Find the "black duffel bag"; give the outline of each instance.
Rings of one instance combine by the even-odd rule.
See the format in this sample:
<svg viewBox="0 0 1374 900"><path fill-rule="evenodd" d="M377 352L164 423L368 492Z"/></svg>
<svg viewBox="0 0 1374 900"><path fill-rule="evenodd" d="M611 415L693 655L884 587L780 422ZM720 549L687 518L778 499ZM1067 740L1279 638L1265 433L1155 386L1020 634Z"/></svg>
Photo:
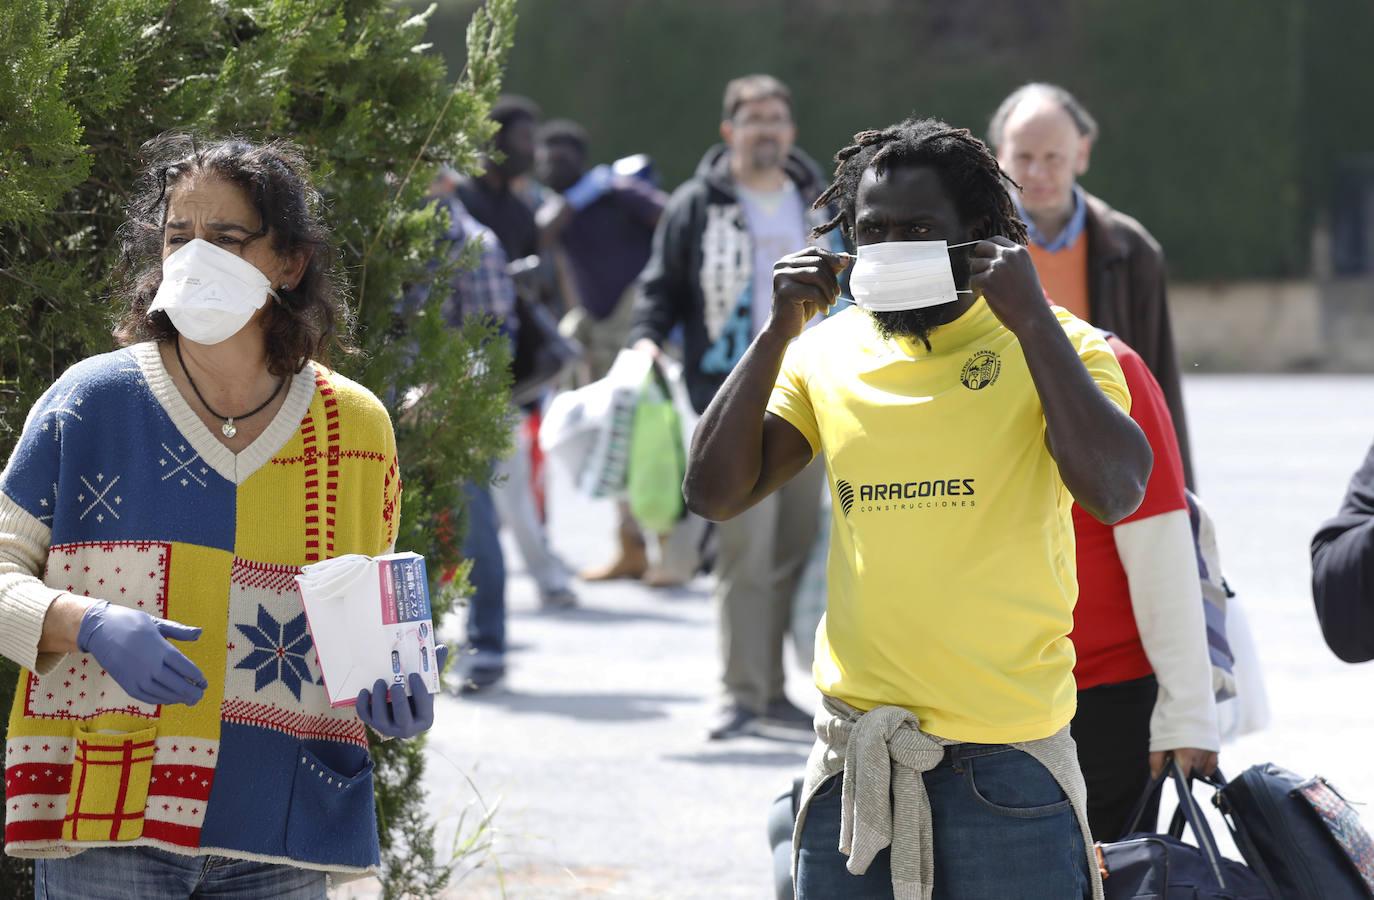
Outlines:
<svg viewBox="0 0 1374 900"><path fill-rule="evenodd" d="M1263 881L1245 865L1222 856L1201 809L1193 797L1190 784L1176 763L1171 762L1170 766L1150 783L1131 816L1127 835L1119 841L1096 844L1106 900L1281 900L1268 891ZM1160 790L1167 779L1175 782L1180 807L1167 835L1135 831L1150 799ZM1193 833L1197 846L1184 843L1182 837L1185 822Z"/></svg>
<svg viewBox="0 0 1374 900"><path fill-rule="evenodd" d="M1266 881L1273 896L1289 900L1367 900L1374 897L1374 844L1350 804L1322 777L1305 778L1271 763L1251 767L1229 783L1217 773L1205 780L1219 788L1215 800L1241 852L1252 868Z"/></svg>

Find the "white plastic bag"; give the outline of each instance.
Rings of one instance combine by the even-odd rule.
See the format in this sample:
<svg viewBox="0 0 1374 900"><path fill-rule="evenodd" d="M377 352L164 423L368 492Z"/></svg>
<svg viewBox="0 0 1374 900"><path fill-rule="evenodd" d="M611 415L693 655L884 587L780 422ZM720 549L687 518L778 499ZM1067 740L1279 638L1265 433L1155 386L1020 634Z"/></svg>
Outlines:
<svg viewBox="0 0 1374 900"><path fill-rule="evenodd" d="M1245 735L1263 730L1270 723L1271 713L1259 653L1242 606L1233 596L1228 603L1226 624L1227 638L1234 655L1234 671L1236 686L1236 696L1218 703L1217 708L1219 731L1223 744Z"/></svg>
<svg viewBox="0 0 1374 900"><path fill-rule="evenodd" d="M650 355L626 348L620 352L606 377L583 388L561 394L554 398L543 418L539 434L540 448L551 462L567 468L581 491L594 498L618 498L624 495L628 473L629 447L636 403L653 362Z"/></svg>

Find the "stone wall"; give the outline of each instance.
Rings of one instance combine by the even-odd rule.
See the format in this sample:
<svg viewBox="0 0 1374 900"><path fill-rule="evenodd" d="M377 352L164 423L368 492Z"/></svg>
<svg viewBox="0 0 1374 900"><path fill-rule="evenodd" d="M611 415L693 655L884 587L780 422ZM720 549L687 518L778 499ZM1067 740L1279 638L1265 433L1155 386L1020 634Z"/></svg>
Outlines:
<svg viewBox="0 0 1374 900"><path fill-rule="evenodd" d="M1213 372L1374 371L1374 277L1325 281L1248 281L1170 284L1170 304L1181 367L1186 375Z"/></svg>

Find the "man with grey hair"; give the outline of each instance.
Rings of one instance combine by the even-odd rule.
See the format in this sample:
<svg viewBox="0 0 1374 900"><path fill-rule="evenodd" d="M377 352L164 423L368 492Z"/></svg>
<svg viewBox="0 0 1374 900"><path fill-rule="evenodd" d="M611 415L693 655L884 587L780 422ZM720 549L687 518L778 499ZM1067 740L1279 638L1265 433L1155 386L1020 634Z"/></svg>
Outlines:
<svg viewBox="0 0 1374 900"><path fill-rule="evenodd" d="M1017 89L1002 102L990 121L988 138L1002 168L1021 188L1011 192L1030 236L1029 250L1049 299L1099 328L1114 333L1139 353L1163 389L1177 435L1188 487L1195 487L1178 366L1167 304L1165 262L1160 246L1140 223L1084 190L1076 180L1087 172L1092 148L1098 134L1097 123L1083 105L1064 88L1047 83L1029 83Z"/></svg>

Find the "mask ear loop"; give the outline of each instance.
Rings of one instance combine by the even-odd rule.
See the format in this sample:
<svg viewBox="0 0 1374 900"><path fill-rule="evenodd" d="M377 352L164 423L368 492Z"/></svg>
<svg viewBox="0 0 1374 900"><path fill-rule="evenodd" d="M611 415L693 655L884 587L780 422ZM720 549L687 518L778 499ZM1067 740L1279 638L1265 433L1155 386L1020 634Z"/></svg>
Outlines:
<svg viewBox="0 0 1374 900"><path fill-rule="evenodd" d="M953 245L947 245L946 249L949 250L967 247L979 243L982 239L978 239ZM973 290L960 290L956 289L955 294L973 294Z"/></svg>

